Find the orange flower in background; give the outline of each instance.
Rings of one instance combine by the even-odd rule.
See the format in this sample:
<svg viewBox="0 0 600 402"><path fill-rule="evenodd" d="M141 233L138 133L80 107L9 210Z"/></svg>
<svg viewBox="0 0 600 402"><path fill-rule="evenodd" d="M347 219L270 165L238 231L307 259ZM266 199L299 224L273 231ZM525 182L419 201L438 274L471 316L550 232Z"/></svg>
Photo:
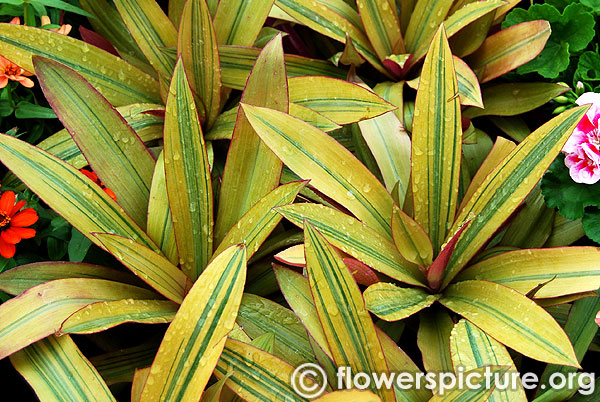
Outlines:
<svg viewBox="0 0 600 402"><path fill-rule="evenodd" d="M30 79L26 77L33 76L33 73L27 71L3 57L0 55L0 89L6 87L8 80L19 81L24 87L30 88L34 86L34 82ZM10 22L10 24L15 24L19 25L20 21L19 17L14 17Z"/></svg>
<svg viewBox="0 0 600 402"><path fill-rule="evenodd" d="M71 31L72 27L70 24L63 24L58 28L48 29L48 30L59 33L59 34L63 35L67 35ZM49 17L47 16L42 16L41 19L41 26L50 25L51 21Z"/></svg>
<svg viewBox="0 0 600 402"><path fill-rule="evenodd" d="M112 199L116 201L116 196L114 192L109 188L107 188L94 172L90 171L86 169L80 169L80 172L87 176L87 177L93 181L103 189Z"/></svg>
<svg viewBox="0 0 600 402"><path fill-rule="evenodd" d="M30 88L34 86L34 82L30 79L26 77L33 76L33 74L27 71L3 57L0 55L0 89L6 87L8 80L19 81L24 87Z"/></svg>
<svg viewBox="0 0 600 402"><path fill-rule="evenodd" d="M36 234L35 230L27 227L38 221L38 216L35 210L31 208L20 209L25 205L25 201L20 201L15 204L16 197L13 191L5 191L0 198L0 255L6 258L12 258L15 253L15 245L23 239L33 238Z"/></svg>

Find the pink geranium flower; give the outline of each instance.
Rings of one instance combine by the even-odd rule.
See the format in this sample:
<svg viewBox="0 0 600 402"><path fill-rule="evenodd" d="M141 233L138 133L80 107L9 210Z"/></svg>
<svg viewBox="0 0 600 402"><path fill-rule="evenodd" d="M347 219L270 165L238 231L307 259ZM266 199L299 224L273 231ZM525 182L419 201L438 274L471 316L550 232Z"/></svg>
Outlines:
<svg viewBox="0 0 600 402"><path fill-rule="evenodd" d="M561 151L566 154L565 164L569 169L570 175L576 183L593 184L600 180L600 129L599 125L600 113L600 94L588 92L581 95L576 102L578 105L591 104L591 106L577 126Z"/></svg>

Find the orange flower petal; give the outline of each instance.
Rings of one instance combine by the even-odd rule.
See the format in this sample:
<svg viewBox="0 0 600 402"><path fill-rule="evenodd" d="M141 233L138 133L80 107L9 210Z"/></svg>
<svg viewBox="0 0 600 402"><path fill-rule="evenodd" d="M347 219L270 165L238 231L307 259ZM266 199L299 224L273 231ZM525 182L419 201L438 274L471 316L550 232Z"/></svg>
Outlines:
<svg viewBox="0 0 600 402"><path fill-rule="evenodd" d="M12 64L9 60L4 57L0 55L0 69L4 70L7 65Z"/></svg>
<svg viewBox="0 0 600 402"><path fill-rule="evenodd" d="M21 238L18 233L13 230L11 229L13 228L8 228L10 229L5 230L0 233L0 236L6 243L11 244L16 244L20 242Z"/></svg>
<svg viewBox="0 0 600 402"><path fill-rule="evenodd" d="M8 82L8 78L5 76L1 76L0 79L0 89L5 88Z"/></svg>
<svg viewBox="0 0 600 402"><path fill-rule="evenodd" d="M24 227L29 226L36 222L38 218L37 212L32 208L28 208L24 210L17 213L11 220L11 226Z"/></svg>
<svg viewBox="0 0 600 402"><path fill-rule="evenodd" d="M5 214L10 216L10 212L11 213L15 203L15 196L14 192L10 191L5 191L0 199L0 212L2 212Z"/></svg>
<svg viewBox="0 0 600 402"><path fill-rule="evenodd" d="M97 184L98 184L98 178L96 174L86 169L80 169L81 174L82 173Z"/></svg>
<svg viewBox="0 0 600 402"><path fill-rule="evenodd" d="M6 231L12 231L13 232L21 238L19 239L29 239L35 237L36 231L35 229L19 227L12 227Z"/></svg>
<svg viewBox="0 0 600 402"><path fill-rule="evenodd" d="M65 24L61 26L56 32L62 35L68 35L72 29L72 26L69 24Z"/></svg>
<svg viewBox="0 0 600 402"><path fill-rule="evenodd" d="M117 199L115 193L109 188L104 188L104 190L110 197L111 198L116 201Z"/></svg>
<svg viewBox="0 0 600 402"><path fill-rule="evenodd" d="M18 81L24 86L28 88L32 88L34 86L34 82L30 79L23 76L21 76L17 78L17 82Z"/></svg>
<svg viewBox="0 0 600 402"><path fill-rule="evenodd" d="M13 244L6 243L2 238L0 235L0 255L1 255L5 258L11 258L14 256L16 248Z"/></svg>
<svg viewBox="0 0 600 402"><path fill-rule="evenodd" d="M13 208L10 214L9 214L11 217L15 215L26 203L26 201L22 200L18 202L17 202Z"/></svg>
<svg viewBox="0 0 600 402"><path fill-rule="evenodd" d="M20 17L15 17L8 23L12 24L16 24L20 25Z"/></svg>

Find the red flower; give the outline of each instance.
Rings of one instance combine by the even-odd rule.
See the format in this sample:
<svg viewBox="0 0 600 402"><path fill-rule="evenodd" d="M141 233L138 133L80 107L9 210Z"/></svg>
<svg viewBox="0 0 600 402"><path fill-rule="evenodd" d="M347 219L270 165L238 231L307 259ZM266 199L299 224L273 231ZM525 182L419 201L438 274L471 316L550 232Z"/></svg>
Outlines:
<svg viewBox="0 0 600 402"><path fill-rule="evenodd" d="M35 235L35 230L27 227L33 224L38 220L38 216L33 208L20 209L25 205L25 201L20 201L15 204L15 194L11 191L5 191L0 198L0 255L6 258L10 258L14 256L15 252L15 245L23 239L33 238Z"/></svg>
<svg viewBox="0 0 600 402"><path fill-rule="evenodd" d="M90 171L86 169L80 169L80 172L87 176L87 177L93 181L103 189L110 197L111 198L116 201L116 196L114 192L109 188L107 188L94 172Z"/></svg>

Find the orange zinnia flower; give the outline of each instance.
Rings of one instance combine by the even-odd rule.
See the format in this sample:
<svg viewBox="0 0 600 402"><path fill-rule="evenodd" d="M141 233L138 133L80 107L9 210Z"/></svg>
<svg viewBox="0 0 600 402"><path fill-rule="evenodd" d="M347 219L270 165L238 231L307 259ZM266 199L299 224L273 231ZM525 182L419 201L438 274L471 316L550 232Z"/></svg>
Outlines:
<svg viewBox="0 0 600 402"><path fill-rule="evenodd" d="M27 71L3 57L4 56L0 56L0 89L6 87L9 79L11 80L20 82L24 87L30 88L34 86L34 82L26 76L32 76L33 74Z"/></svg>
<svg viewBox="0 0 600 402"><path fill-rule="evenodd" d="M35 210L31 208L21 209L25 204L25 201L20 201L15 204L15 194L11 191L5 191L0 198L0 255L6 258L12 258L15 253L15 244L19 243L22 239L29 239L35 236L35 230L27 227L33 224L38 220L38 216Z"/></svg>
<svg viewBox="0 0 600 402"><path fill-rule="evenodd" d="M80 169L80 172L87 176L87 177L93 181L103 189L112 199L116 201L116 196L114 192L109 188L107 188L94 172L84 169Z"/></svg>
<svg viewBox="0 0 600 402"><path fill-rule="evenodd" d="M6 87L9 79L11 80L20 82L24 87L30 88L34 86L34 82L26 76L32 76L34 74L27 71L3 57L0 55L0 89ZM20 24L20 20L19 17L14 17L10 22L10 24Z"/></svg>

